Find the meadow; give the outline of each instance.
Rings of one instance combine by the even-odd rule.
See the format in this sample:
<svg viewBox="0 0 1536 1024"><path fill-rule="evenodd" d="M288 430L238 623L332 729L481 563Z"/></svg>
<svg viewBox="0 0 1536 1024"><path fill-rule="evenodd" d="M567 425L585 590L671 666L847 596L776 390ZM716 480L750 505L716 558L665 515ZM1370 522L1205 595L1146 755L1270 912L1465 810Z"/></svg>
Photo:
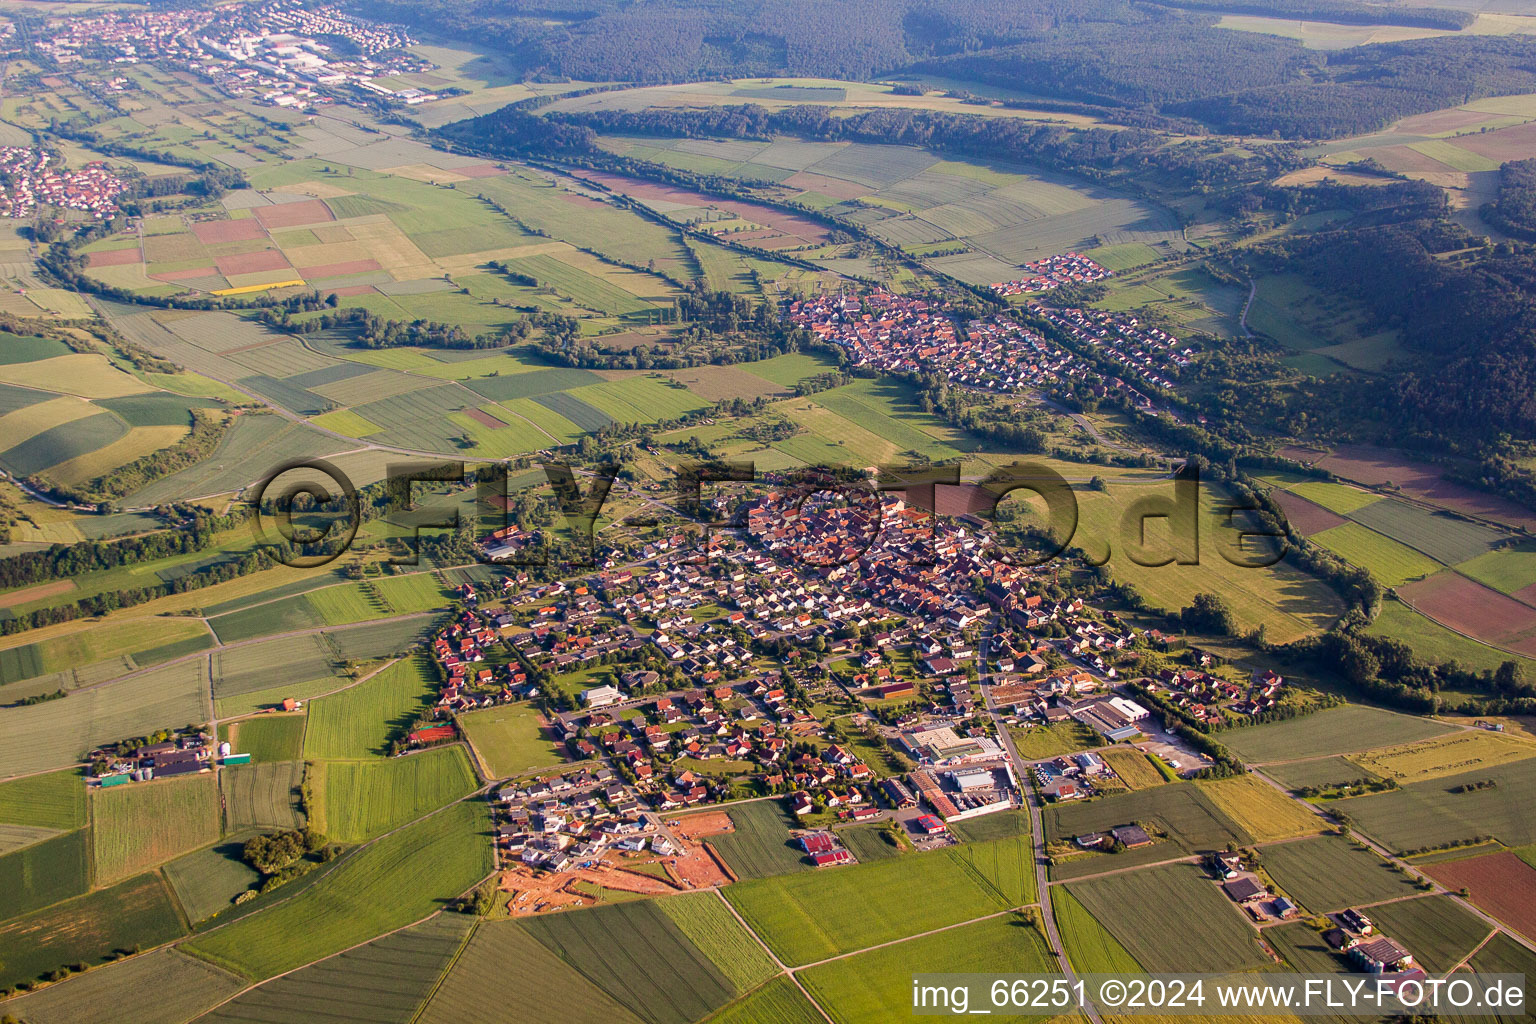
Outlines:
<svg viewBox="0 0 1536 1024"><path fill-rule="evenodd" d="M1298 719L1231 730L1223 735L1223 742L1246 761L1260 763L1301 759L1356 751L1426 739L1450 731L1448 726L1423 718L1356 705L1346 705L1322 710Z"/></svg>
<svg viewBox="0 0 1536 1024"><path fill-rule="evenodd" d="M532 918L525 926L532 935L620 1004L630 1008L649 1024L688 1024L727 1003L736 994L732 984L700 949L692 944L665 913L649 900L596 907L582 912Z"/></svg>
<svg viewBox="0 0 1536 1024"><path fill-rule="evenodd" d="M1168 832L1170 842L1185 853L1225 846L1229 842L1247 843L1251 840L1238 824L1221 811L1199 786L1180 783L1111 796L1086 802L1052 805L1045 810L1044 819L1047 837L1052 840L1069 840L1078 835L1134 822L1148 822ZM1123 854L1108 863L1101 857L1086 858L1101 870L1121 866ZM1081 862L1074 860L1055 867L1062 868ZM1162 858L1175 855L1164 847ZM1053 878L1059 875L1053 867Z"/></svg>
<svg viewBox="0 0 1536 1024"><path fill-rule="evenodd" d="M789 828L795 823L780 800L774 799L741 804L731 808L729 813L735 832L708 837L708 841L742 881L809 869L809 865L802 850L792 845Z"/></svg>
<svg viewBox="0 0 1536 1024"><path fill-rule="evenodd" d="M1150 972L1207 972L1240 971L1269 963L1240 912L1195 864L1174 864L1070 883L1067 888L1095 918L1099 920L1137 962ZM1187 942L1168 941L1164 923L1170 919L1201 922L1198 937Z"/></svg>
<svg viewBox="0 0 1536 1024"><path fill-rule="evenodd" d="M1323 787L1374 778L1370 773L1364 772L1358 764L1342 755L1334 755L1300 761L1284 762L1264 766L1263 772L1291 790L1297 790L1309 787Z"/></svg>
<svg viewBox="0 0 1536 1024"><path fill-rule="evenodd" d="M165 864L162 870L188 920L197 925L231 908L233 899L246 890L256 888L261 876L242 860L244 842L255 833L238 833L210 846L194 851Z"/></svg>
<svg viewBox="0 0 1536 1024"><path fill-rule="evenodd" d="M1324 826L1323 820L1298 803L1252 775L1244 775L1226 779L1197 783L1211 802L1257 842L1267 842L1320 832Z"/></svg>
<svg viewBox="0 0 1536 1024"><path fill-rule="evenodd" d="M1401 502L1388 500L1373 503L1349 512L1349 518L1377 532L1415 549L1444 564L1451 565L1478 557L1506 539L1507 535L1447 513L1430 512Z"/></svg>
<svg viewBox="0 0 1536 1024"><path fill-rule="evenodd" d="M382 761L317 761L310 770L309 784L315 796L310 825L325 835L345 843L360 842L404 824L470 793L477 785L463 748L455 745Z"/></svg>
<svg viewBox="0 0 1536 1024"><path fill-rule="evenodd" d="M1378 855L1344 837L1326 836L1298 842L1278 844L1263 850L1264 867L1279 886L1303 907L1317 915L1351 906L1383 901L1413 894L1416 890L1415 884L1408 876L1392 867Z"/></svg>
<svg viewBox="0 0 1536 1024"><path fill-rule="evenodd" d="M1168 781L1152 762L1149 755L1133 749L1112 749L1103 751L1101 755L1120 780L1131 790L1147 789L1164 784Z"/></svg>
<svg viewBox="0 0 1536 1024"><path fill-rule="evenodd" d="M1297 921L1265 930L1265 938L1290 967L1297 972L1321 974L1340 973L1350 970L1353 965L1329 945L1322 933L1306 921Z"/></svg>
<svg viewBox="0 0 1536 1024"><path fill-rule="evenodd" d="M1504 594L1536 597L1536 545L1528 541L1503 547L1460 564L1456 567L1459 572Z"/></svg>
<svg viewBox="0 0 1536 1024"><path fill-rule="evenodd" d="M407 726L429 705L437 687L433 672L423 655L397 662L363 683L315 701L309 705L309 724L305 739L305 757L313 759L358 759L382 756L392 735Z"/></svg>
<svg viewBox="0 0 1536 1024"><path fill-rule="evenodd" d="M83 778L78 770L66 770L31 776L0 784L0 822L62 830L76 829L86 825L86 792Z"/></svg>
<svg viewBox="0 0 1536 1024"><path fill-rule="evenodd" d="M840 1024L881 1024L912 1014L912 976L915 969L925 973L998 975L1052 973L1055 966L1035 925L1021 915L1007 914L813 967L799 975L806 987Z"/></svg>
<svg viewBox="0 0 1536 1024"><path fill-rule="evenodd" d="M52 985L6 1005L7 1012L13 1012L31 1024L74 1024L79 1021L112 1019L120 1021L189 1020L238 991L244 984L231 974L172 949L162 949L74 977L63 984Z"/></svg>
<svg viewBox="0 0 1536 1024"><path fill-rule="evenodd" d="M657 901L656 905L700 951L704 953L740 993L750 991L774 975L778 970L762 947L740 924L715 892L685 894Z"/></svg>
<svg viewBox="0 0 1536 1024"><path fill-rule="evenodd" d="M219 838L221 826L218 783L212 772L182 778L162 779L92 791L93 871L99 884L109 884L133 875Z"/></svg>
<svg viewBox="0 0 1536 1024"><path fill-rule="evenodd" d="M0 947L9 951L0 970L0 988L35 979L38 975L72 963L100 964L120 948L152 947L181 935L183 930L166 886L157 875L151 872L0 924Z"/></svg>
<svg viewBox="0 0 1536 1024"><path fill-rule="evenodd" d="M542 1024L553 1019L575 1024L641 1024L639 1018L536 939L522 923L504 919L480 923L418 1017L422 1024ZM509 989L519 993L516 999L505 998Z"/></svg>
<svg viewBox="0 0 1536 1024"><path fill-rule="evenodd" d="M305 716L298 714L279 714L254 717L219 725L220 739L230 742L233 752L250 754L253 763L293 761L301 759L306 721Z"/></svg>
<svg viewBox="0 0 1536 1024"><path fill-rule="evenodd" d="M441 912L423 922L270 981L241 994L204 1017L205 1024L290 1019L297 1016L307 1020L410 1021L463 945L475 919L465 915Z"/></svg>
<svg viewBox="0 0 1536 1024"><path fill-rule="evenodd" d="M762 939L788 964L804 964L1003 910L1024 903L1017 853L1002 864L1003 878L987 876L988 855L949 856L953 851L918 854L823 872L800 873L739 883L724 890L727 897ZM922 902L909 899L913 890L927 894ZM1011 849L1026 840L999 840Z"/></svg>
<svg viewBox="0 0 1536 1024"><path fill-rule="evenodd" d="M1397 599L1388 599L1383 602L1382 611L1366 631L1370 635L1389 637L1409 644L1419 657L1432 662L1456 662L1469 669L1493 672L1505 661L1512 660L1521 665L1528 674L1536 670L1536 658L1521 657L1466 637L1442 625Z"/></svg>
<svg viewBox="0 0 1536 1024"><path fill-rule="evenodd" d="M492 865L490 844L485 835L490 823L483 804L460 803L350 854L324 878L287 901L270 905L266 910L195 938L188 947L204 958L253 980L269 978L426 916L440 907L440 900L460 895L488 874Z"/></svg>
<svg viewBox="0 0 1536 1024"><path fill-rule="evenodd" d="M493 778L503 778L533 769L548 767L562 763L565 759L560 746L551 737L549 727L541 721L541 715L529 705L504 705L472 712L460 717L460 723L468 740Z"/></svg>

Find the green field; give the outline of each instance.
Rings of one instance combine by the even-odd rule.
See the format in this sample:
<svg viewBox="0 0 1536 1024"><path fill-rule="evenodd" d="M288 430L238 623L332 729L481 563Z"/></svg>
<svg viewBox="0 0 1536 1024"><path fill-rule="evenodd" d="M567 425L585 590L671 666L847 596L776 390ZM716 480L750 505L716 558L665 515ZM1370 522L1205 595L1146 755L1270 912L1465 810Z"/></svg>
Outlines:
<svg viewBox="0 0 1536 1024"><path fill-rule="evenodd" d="M989 975L1053 973L1055 966L1036 927L1016 915L1005 915L816 966L799 975L804 984L839 1024L879 1024L904 1019L912 1014L912 975L917 972L978 974Z"/></svg>
<svg viewBox="0 0 1536 1024"><path fill-rule="evenodd" d="M331 838L348 843L359 842L395 828L470 793L477 785L463 748L455 745L382 761L319 761L311 769L310 784L316 800L311 812L311 826Z"/></svg>
<svg viewBox="0 0 1536 1024"><path fill-rule="evenodd" d="M430 707L437 689L434 673L424 655L397 662L367 681L342 692L316 700L309 705L309 724L305 739L305 757L312 759L354 759L383 756L391 736L410 725L417 715Z"/></svg>
<svg viewBox="0 0 1536 1024"><path fill-rule="evenodd" d="M1536 670L1536 659L1520 658L1463 636L1433 621L1396 599L1389 598L1383 602L1381 613L1366 630L1367 634L1397 639L1410 646L1416 655L1428 661L1443 663L1453 661L1468 669L1493 672L1505 661L1514 660L1523 667L1528 676Z"/></svg>
<svg viewBox="0 0 1536 1024"><path fill-rule="evenodd" d="M1416 550L1355 523L1350 522L1314 534L1309 539L1329 549L1353 564L1366 569L1384 586L1393 587L1431 574L1442 568L1437 562Z"/></svg>
<svg viewBox="0 0 1536 1024"><path fill-rule="evenodd" d="M1297 972L1323 974L1345 972L1353 969L1353 964L1329 945L1323 935L1308 922L1298 921L1265 930L1265 937L1291 968Z"/></svg>
<svg viewBox="0 0 1536 1024"><path fill-rule="evenodd" d="M79 771L69 769L61 771L27 777L0 784L0 822L64 830L80 828L86 824L86 787Z"/></svg>
<svg viewBox="0 0 1536 1024"><path fill-rule="evenodd" d="M1342 755L1336 755L1302 761L1285 762L1267 766L1263 769L1264 773L1293 791L1309 787L1336 785L1375 777Z"/></svg>
<svg viewBox="0 0 1536 1024"><path fill-rule="evenodd" d="M1397 501L1380 501L1348 513L1351 519L1448 565L1452 565L1476 558L1506 539L1507 535L1446 513L1434 513Z"/></svg>
<svg viewBox="0 0 1536 1024"><path fill-rule="evenodd" d="M700 949L692 944L668 916L649 900L596 907L586 911L533 918L525 927L536 938L620 1004L630 1008L649 1024L689 1024L728 1002L735 993L732 984Z"/></svg>
<svg viewBox="0 0 1536 1024"><path fill-rule="evenodd" d="M103 885L121 880L217 839L220 834L220 803L217 780L213 772L96 790L92 792L93 860L96 880Z"/></svg>
<svg viewBox="0 0 1536 1024"><path fill-rule="evenodd" d="M292 969L418 919L439 908L441 900L460 895L491 870L488 814L481 803L459 803L428 819L404 828L349 856L320 881L296 896L194 940L190 947L202 957L252 979L262 979Z"/></svg>
<svg viewBox="0 0 1536 1024"><path fill-rule="evenodd" d="M1150 759L1151 755L1132 749L1110 749L1102 752L1101 756L1125 785L1132 790L1149 788L1164 784L1168 781Z"/></svg>
<svg viewBox="0 0 1536 1024"><path fill-rule="evenodd" d="M419 924L272 980L245 993L201 1019L205 1023L253 1024L264 1021L301 1019L315 1021L410 1021L464 943L475 919L467 915L443 912Z"/></svg>
<svg viewBox="0 0 1536 1024"><path fill-rule="evenodd" d="M298 685L310 680L334 677L334 655L323 636L311 634L276 638L238 647L221 649L213 655L213 692L216 699L223 699L279 685Z"/></svg>
<svg viewBox="0 0 1536 1024"><path fill-rule="evenodd" d="M418 1019L424 1024L543 1024L557 1020L568 1024L640 1024L640 1019L533 937L523 924L507 920L481 922ZM517 992L516 998L507 998L507 992Z"/></svg>
<svg viewBox="0 0 1536 1024"><path fill-rule="evenodd" d="M1027 812L1004 810L971 819L952 822L950 829L956 837L967 843L979 843L1000 839L1031 835L1030 822Z"/></svg>
<svg viewBox="0 0 1536 1024"><path fill-rule="evenodd" d="M256 888L261 876L242 860L244 841L255 833L241 833L167 863L162 870L189 921L196 924L230 908L235 897L246 890Z"/></svg>
<svg viewBox="0 0 1536 1024"><path fill-rule="evenodd" d="M1531 586L1536 579L1536 544L1528 541L1484 554L1455 566L1461 573L1503 593L1512 595Z"/></svg>
<svg viewBox="0 0 1536 1024"><path fill-rule="evenodd" d="M880 825L856 825L838 830L838 836L843 844L859 862L863 863L895 857L903 852L892 840L889 833Z"/></svg>
<svg viewBox="0 0 1536 1024"><path fill-rule="evenodd" d="M232 741L232 750L236 753L249 753L255 763L299 760L302 756L306 718L302 715L285 714L255 717L219 725L220 740Z"/></svg>
<svg viewBox="0 0 1536 1024"><path fill-rule="evenodd" d="M810 866L802 850L792 844L789 830L796 822L779 799L753 801L733 807L729 811L735 832L710 837L708 841L741 880L757 879L788 872L807 870Z"/></svg>
<svg viewBox="0 0 1536 1024"><path fill-rule="evenodd" d="M1485 974L1524 974L1528 979L1536 975L1536 954L1509 935L1501 934L1495 936L1472 957L1469 963L1472 970ZM1528 1013L1522 1014L1503 1014L1499 1019L1501 1023L1507 1021L1511 1024L1528 1019Z"/></svg>
<svg viewBox="0 0 1536 1024"><path fill-rule="evenodd" d="M1346 484L1301 478L1286 484L1286 489L1339 515L1347 515L1381 499L1380 495Z"/></svg>
<svg viewBox="0 0 1536 1024"><path fill-rule="evenodd" d="M5 1011L31 1024L77 1024L82 1021L188 1021L243 987L243 981L217 968L172 949L163 949L95 970L5 1004Z"/></svg>
<svg viewBox="0 0 1536 1024"><path fill-rule="evenodd" d="M820 1024L824 1019L787 976L777 978L707 1019L707 1024Z"/></svg>
<svg viewBox="0 0 1536 1024"><path fill-rule="evenodd" d="M149 733L167 727L208 721L207 686L200 663L181 663L143 673L128 684L110 684L74 692L65 698L5 711L10 742L0 745L0 777L59 768L78 762L82 755L96 744Z"/></svg>
<svg viewBox="0 0 1536 1024"><path fill-rule="evenodd" d="M1256 842L1267 842L1321 832L1324 826L1323 820L1311 812L1308 807L1292 799L1251 774L1224 779L1196 783L1218 808Z"/></svg>
<svg viewBox="0 0 1536 1024"><path fill-rule="evenodd" d="M1138 974L1144 969L1125 948L1081 903L1065 886L1054 886L1050 891L1055 921L1070 963L1076 972L1086 973Z"/></svg>
<svg viewBox="0 0 1536 1024"><path fill-rule="evenodd" d="M1053 725L1037 725L1027 728L1014 728L1010 730L1020 757L1027 761L1042 760L1100 746L1103 740L1089 727L1076 720Z"/></svg>
<svg viewBox="0 0 1536 1024"><path fill-rule="evenodd" d="M1416 890L1414 882L1379 856L1343 837L1325 836L1299 842L1278 844L1264 849L1264 865L1277 884L1302 906L1313 913L1323 913L1413 894Z"/></svg>
<svg viewBox="0 0 1536 1024"><path fill-rule="evenodd" d="M902 857L828 871L784 875L740 883L724 890L728 899L784 963L804 964L1021 905L1027 884L1020 873L1034 870L1021 850L1028 840L1010 839L991 844L972 844L945 851ZM926 894L920 902L909 897L915 890Z"/></svg>
<svg viewBox="0 0 1536 1024"><path fill-rule="evenodd" d="M73 963L99 964L119 948L151 947L181 935L183 930L168 891L158 876L151 872L0 924L0 948L8 951L0 971L0 988L35 979L39 975Z"/></svg>
<svg viewBox="0 0 1536 1024"><path fill-rule="evenodd" d="M1412 952L1420 965L1432 975L1439 975L1452 969L1494 931L1494 927L1459 904L1449 896L1438 895L1380 905L1369 909L1369 915L1380 932L1396 939Z"/></svg>
<svg viewBox="0 0 1536 1024"><path fill-rule="evenodd" d="M0 856L0 920L8 919L83 893L89 888L90 874L89 860L90 833L76 830Z"/></svg>
<svg viewBox="0 0 1536 1024"><path fill-rule="evenodd" d="M298 791L303 780L304 764L296 760L287 762L272 762L226 767L219 772L227 826L232 830L244 828L269 828L292 829L305 823Z"/></svg>
<svg viewBox="0 0 1536 1024"><path fill-rule="evenodd" d="M1084 802L1052 805L1045 810L1044 823L1048 840L1069 840L1079 835L1136 822L1148 823L1169 833L1168 846L1158 843L1146 849L1159 852L1161 860L1174 856L1173 847L1186 854L1225 846L1230 842L1246 843L1252 841L1245 831L1217 807L1207 794L1193 784L1171 784L1150 789L1115 795ZM1098 866L1094 870L1107 870L1129 864L1126 858L1136 852L1129 851L1107 861L1102 854L1066 861L1053 867L1053 877L1062 877L1064 872L1056 870L1087 861Z"/></svg>
<svg viewBox="0 0 1536 1024"><path fill-rule="evenodd" d="M1426 739L1450 731L1451 727L1427 719L1355 705L1329 708L1297 719L1232 730L1223 734L1223 742L1245 761L1260 763L1301 759L1350 752Z"/></svg>
<svg viewBox="0 0 1536 1024"><path fill-rule="evenodd" d="M459 719L465 735L478 754L490 775L495 778L503 778L533 769L555 766L565 761L561 746L554 741L547 725L541 724L539 713L530 706L520 704L499 706L466 714Z"/></svg>
<svg viewBox="0 0 1536 1024"><path fill-rule="evenodd" d="M1467 840L1480 835L1492 835L1508 846L1522 846L1536 842L1536 822L1529 812L1529 795L1536 784L1536 757L1490 768L1481 768L1459 775L1408 784L1397 790L1350 799L1342 804L1360 830L1395 850L1412 850ZM1451 792L1459 786L1493 780L1494 786L1463 793Z"/></svg>
<svg viewBox="0 0 1536 1024"><path fill-rule="evenodd" d="M1193 864L1174 864L1070 883L1068 889L1094 917L1102 923L1134 959L1150 972L1207 972L1240 971L1269 963L1238 908ZM1170 919L1199 923L1198 935L1187 941L1167 941L1166 924Z"/></svg>
<svg viewBox="0 0 1536 1024"><path fill-rule="evenodd" d="M655 905L666 914L686 937L708 957L740 993L750 991L775 974L777 969L763 948L740 924L716 893L690 893L658 901Z"/></svg>

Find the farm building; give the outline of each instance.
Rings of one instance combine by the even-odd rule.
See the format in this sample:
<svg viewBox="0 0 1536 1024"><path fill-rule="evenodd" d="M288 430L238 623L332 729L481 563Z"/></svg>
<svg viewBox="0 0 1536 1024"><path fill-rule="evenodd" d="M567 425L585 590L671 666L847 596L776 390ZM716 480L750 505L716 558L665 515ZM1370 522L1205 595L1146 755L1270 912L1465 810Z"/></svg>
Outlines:
<svg viewBox="0 0 1536 1024"><path fill-rule="evenodd" d="M1404 947L1395 940L1388 937L1381 937L1355 945L1349 951L1351 958L1369 973L1381 973L1411 968L1414 964L1414 958Z"/></svg>

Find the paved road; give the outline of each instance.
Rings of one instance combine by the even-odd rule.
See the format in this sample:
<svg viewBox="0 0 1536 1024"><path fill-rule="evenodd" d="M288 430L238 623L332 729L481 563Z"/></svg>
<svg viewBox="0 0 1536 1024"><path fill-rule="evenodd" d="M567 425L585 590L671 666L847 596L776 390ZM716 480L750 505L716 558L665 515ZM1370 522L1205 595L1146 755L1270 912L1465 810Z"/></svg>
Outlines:
<svg viewBox="0 0 1536 1024"><path fill-rule="evenodd" d="M1056 958L1061 972L1070 983L1075 983L1076 977L1065 951L1055 920L1050 898L1041 802L1037 790L1030 784L1025 761L1021 758L1011 735L997 710L992 696L989 673L985 669L991 637L991 625L981 638L979 651L982 661L981 683L986 710L997 729L999 739L1010 761L1029 811L1040 918L1052 952ZM1104 1024L1094 1005L1083 1006L1083 1013L1095 1024Z"/></svg>

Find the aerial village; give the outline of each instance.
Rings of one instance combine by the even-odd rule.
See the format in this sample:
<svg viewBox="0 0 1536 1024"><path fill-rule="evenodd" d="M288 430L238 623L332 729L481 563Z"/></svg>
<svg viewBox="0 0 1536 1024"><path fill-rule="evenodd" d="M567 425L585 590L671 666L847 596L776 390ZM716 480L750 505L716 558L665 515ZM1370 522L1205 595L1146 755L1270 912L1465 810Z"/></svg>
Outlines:
<svg viewBox="0 0 1536 1024"><path fill-rule="evenodd" d="M949 306L878 290L862 295L822 295L788 302L785 313L791 322L848 351L851 363L892 373L939 371L956 385L1006 394L1020 394L1072 382L1083 383L1100 395L1116 394L1140 409L1160 411L1153 398L1135 382L1167 389L1195 352L1157 327L1145 327L1132 315L1030 305L1029 312L1053 322L1086 350L1092 350L1125 367L1127 377L1105 377L1084 358L1001 313L957 326Z"/></svg>
<svg viewBox="0 0 1536 1024"><path fill-rule="evenodd" d="M74 170L64 168L53 155L39 147L0 147L0 216L15 218L31 217L42 205L87 213L95 219L108 219L118 211L117 200L128 185L102 162L93 162Z"/></svg>
<svg viewBox="0 0 1536 1024"><path fill-rule="evenodd" d="M1019 269L1024 273L1018 278L991 285L992 290L1003 296L1009 296L1048 291L1062 286L1088 284L1113 276L1111 272L1090 258L1074 252L1053 255L1021 265Z"/></svg>

